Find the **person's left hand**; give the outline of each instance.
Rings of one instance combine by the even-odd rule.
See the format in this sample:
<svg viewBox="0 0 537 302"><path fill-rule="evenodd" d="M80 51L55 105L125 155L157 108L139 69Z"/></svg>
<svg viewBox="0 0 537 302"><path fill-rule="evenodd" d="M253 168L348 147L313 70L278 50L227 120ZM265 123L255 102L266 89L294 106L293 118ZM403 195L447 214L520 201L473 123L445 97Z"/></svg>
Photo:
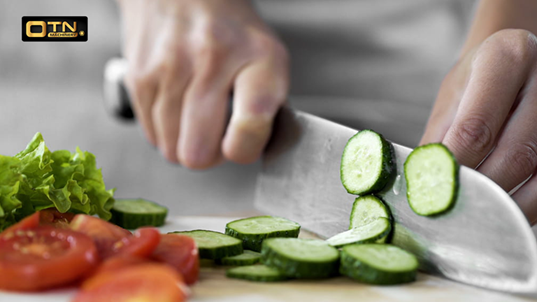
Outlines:
<svg viewBox="0 0 537 302"><path fill-rule="evenodd" d="M532 225L537 223L537 146L537 37L529 31L510 29L499 31L492 35L472 51L468 52L453 68L443 81L434 107L420 144L435 142L443 142L454 154L460 164L476 169L493 180L508 193L531 176L533 176L512 195L523 211Z"/></svg>

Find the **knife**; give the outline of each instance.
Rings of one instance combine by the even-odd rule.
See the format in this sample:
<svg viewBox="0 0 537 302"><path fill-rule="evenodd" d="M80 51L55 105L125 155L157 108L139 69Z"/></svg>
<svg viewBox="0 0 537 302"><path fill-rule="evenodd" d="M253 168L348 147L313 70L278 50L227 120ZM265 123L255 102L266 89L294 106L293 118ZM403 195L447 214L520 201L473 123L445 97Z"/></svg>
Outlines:
<svg viewBox="0 0 537 302"><path fill-rule="evenodd" d="M392 243L413 253L418 257L421 271L460 282L484 288L527 295L537 297L537 241L526 218L511 197L489 178L472 169L461 166L459 174L460 184L458 197L454 207L447 213L434 217L419 216L412 211L406 199L406 185L403 172L403 164L412 149L393 143L397 169L387 186L378 194L386 203L390 209L395 222ZM303 112L283 107L275 119L272 136L263 154L262 167L257 180L254 205L259 211L272 215L282 216L300 223L304 228L325 239L348 229L350 213L355 196L348 194L342 185L339 177L340 159L347 140L358 131ZM122 83L125 67L124 59L112 59L106 64L104 92L107 106L115 115L128 119L133 117L127 93Z"/></svg>

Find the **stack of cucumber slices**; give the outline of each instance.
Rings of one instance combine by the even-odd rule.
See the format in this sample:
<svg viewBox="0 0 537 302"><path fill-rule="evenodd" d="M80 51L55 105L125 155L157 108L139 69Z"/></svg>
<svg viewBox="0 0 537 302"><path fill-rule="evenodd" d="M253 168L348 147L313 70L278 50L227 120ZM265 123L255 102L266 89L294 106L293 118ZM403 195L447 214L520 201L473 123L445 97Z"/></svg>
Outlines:
<svg viewBox="0 0 537 302"><path fill-rule="evenodd" d="M413 255L392 245L376 243L387 236L391 229L391 221L384 216L387 210L385 206L380 205L381 211L374 210L365 215L352 215L356 227L327 240L298 238L300 225L284 218L271 216L258 216L232 221L227 224L226 231L229 235L223 233L205 230L180 231L172 233L190 236L197 242L200 257L204 259L212 259L216 265L233 266L226 270L226 277L261 282L273 282L294 279L325 279L342 274L365 283L376 284L393 284L409 282L415 279L418 262ZM252 242L260 243L260 253L250 250ZM364 209L361 204L355 209ZM362 198L365 204L370 201ZM365 217L361 221L356 217Z"/></svg>
<svg viewBox="0 0 537 302"><path fill-rule="evenodd" d="M415 280L417 268L419 264L415 256L395 246L388 244L393 222L389 209L382 200L373 194L382 190L395 172L393 153L393 146L379 134L371 130L363 130L350 138L344 149L341 161L340 174L342 184L349 193L361 196L355 199L351 213L349 230L329 238L326 242L336 247L341 247L340 272L352 278L363 282L377 284L393 284L409 282ZM404 172L409 206L417 215L428 216L442 214L454 205L458 189L458 165L453 155L445 145L434 143L415 148L410 154L404 164Z"/></svg>
<svg viewBox="0 0 537 302"><path fill-rule="evenodd" d="M440 143L432 143L415 148L407 158L404 164L404 173L406 184L407 199L410 206L415 213L422 216L431 216L444 213L452 207L456 200L458 189L458 176L459 166L455 158L446 146ZM390 178L394 176L393 147L383 136L371 130L362 130L348 140L342 155L340 175L343 186L351 194L363 196L381 191L386 185ZM351 217L351 228L355 226Z"/></svg>

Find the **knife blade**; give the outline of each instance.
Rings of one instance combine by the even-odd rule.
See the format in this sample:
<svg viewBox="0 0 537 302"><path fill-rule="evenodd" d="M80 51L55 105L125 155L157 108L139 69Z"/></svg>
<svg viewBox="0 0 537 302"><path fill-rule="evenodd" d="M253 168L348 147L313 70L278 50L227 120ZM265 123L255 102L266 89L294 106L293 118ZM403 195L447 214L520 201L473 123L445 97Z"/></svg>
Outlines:
<svg viewBox="0 0 537 302"><path fill-rule="evenodd" d="M415 254L420 262L420 269L428 273L484 288L530 295L537 293L537 243L528 221L511 197L491 180L473 169L461 166L459 195L454 207L447 213L434 217L419 216L412 211L407 202L403 165L411 149L393 143L396 162L396 172L389 183L379 195L389 207L395 220L393 243ZM300 223L304 228L324 238L330 237L348 229L350 213L355 196L348 194L341 183L339 174L341 156L347 140L358 131L303 112L294 111L284 108L276 118L272 136L263 156L261 171L257 180L255 198L255 208L267 214L282 216Z"/></svg>

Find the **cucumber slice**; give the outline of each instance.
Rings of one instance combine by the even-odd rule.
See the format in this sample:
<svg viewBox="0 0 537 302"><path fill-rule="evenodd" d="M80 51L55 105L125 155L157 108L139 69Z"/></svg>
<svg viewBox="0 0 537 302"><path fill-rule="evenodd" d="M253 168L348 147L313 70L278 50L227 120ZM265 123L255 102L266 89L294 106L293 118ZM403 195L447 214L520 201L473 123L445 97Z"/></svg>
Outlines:
<svg viewBox="0 0 537 302"><path fill-rule="evenodd" d="M237 266L243 266L256 264L260 262L261 258L261 254L257 252L248 250L244 250L243 253L235 256L226 257L216 260L217 263L222 265Z"/></svg>
<svg viewBox="0 0 537 302"><path fill-rule="evenodd" d="M168 210L167 208L154 202L143 199L116 199L111 210L112 215L111 222L126 229L135 229L144 226L153 226L158 227L164 225Z"/></svg>
<svg viewBox="0 0 537 302"><path fill-rule="evenodd" d="M386 285L404 283L410 282L415 280L418 266L418 262L415 256L408 252L395 246L387 244L357 244L344 246L341 252L341 256L340 273L356 280L371 284Z"/></svg>
<svg viewBox="0 0 537 302"><path fill-rule="evenodd" d="M324 241L315 239L285 238L270 238L263 241L262 252L262 262L266 265L277 269L289 278L304 278L309 279L330 277L336 275L338 270L339 251Z"/></svg>
<svg viewBox="0 0 537 302"><path fill-rule="evenodd" d="M349 229L362 226L368 224L381 217L391 220L391 216L389 211L387 207L381 199L373 195L368 195L364 196L361 196L355 199L351 212Z"/></svg>
<svg viewBox="0 0 537 302"><path fill-rule="evenodd" d="M250 266L245 266L228 269L226 272L226 276L230 278L242 279L252 281L265 282L269 282L282 281L287 279L287 277L276 269L263 265L248 265Z"/></svg>
<svg viewBox="0 0 537 302"><path fill-rule="evenodd" d="M226 257L238 255L243 253L242 243L239 239L223 234L223 233L205 230L193 230L191 231L185 231L169 232L172 233L186 235L192 237L195 241L198 247L200 258L211 259L218 259Z"/></svg>
<svg viewBox="0 0 537 302"><path fill-rule="evenodd" d="M391 223L387 218L381 217L373 221L368 224L353 228L342 233L336 235L326 240L327 243L333 246L338 248L349 244L360 243L371 243L386 237L390 233L391 229Z"/></svg>
<svg viewBox="0 0 537 302"><path fill-rule="evenodd" d="M392 148L391 144L384 139L383 136L371 130L362 130L348 140L342 155L340 170L340 175L342 183L349 194L362 195L376 192L381 190L386 185L393 170L393 161Z"/></svg>
<svg viewBox="0 0 537 302"><path fill-rule="evenodd" d="M407 198L410 206L416 214L424 216L430 216L442 213L451 208L454 204L457 197L459 183L458 178L459 165L457 163L455 158L448 148L439 143L433 143L415 148L410 154L406 160L404 165L407 194Z"/></svg>
<svg viewBox="0 0 537 302"><path fill-rule="evenodd" d="M243 241L243 248L259 252L261 248L263 240L267 238L278 237L298 237L300 229L300 225L297 223L281 217L271 216L257 216L233 221L228 223L225 230L226 234L237 238Z"/></svg>

